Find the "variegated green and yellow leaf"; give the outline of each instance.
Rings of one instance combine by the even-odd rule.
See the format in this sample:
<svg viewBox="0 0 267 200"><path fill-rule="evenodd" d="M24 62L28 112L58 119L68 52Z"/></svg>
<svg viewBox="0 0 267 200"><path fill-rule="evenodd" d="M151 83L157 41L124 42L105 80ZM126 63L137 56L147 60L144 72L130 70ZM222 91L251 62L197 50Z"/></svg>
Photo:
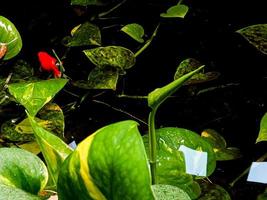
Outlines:
<svg viewBox="0 0 267 200"><path fill-rule="evenodd" d="M17 101L25 107L31 116L35 116L40 109L54 97L57 92L58 92L64 87L68 80L66 79L52 79L48 80L44 80L36 82L26 83L18 83L10 84L8 87L10 93L15 97Z"/></svg>
<svg viewBox="0 0 267 200"><path fill-rule="evenodd" d="M32 194L36 194L44 188L48 180L48 174L47 169L44 163L35 155L25 150L17 148L0 148L0 184L20 189L24 191ZM3 190L7 187L0 187L0 197L3 193L2 188Z"/></svg>
<svg viewBox="0 0 267 200"><path fill-rule="evenodd" d="M148 162L141 136L137 128L137 123L133 121L123 121L103 127L80 143L77 148L65 161L61 169L57 185L59 198L63 200L79 198L81 200L95 199L102 200L109 199L118 200L125 199L133 200L138 199L147 200L154 199L151 187L151 179L149 171Z"/></svg>
<svg viewBox="0 0 267 200"><path fill-rule="evenodd" d="M72 152L72 149L62 140L58 137L41 127L34 119L34 118L27 113L36 138L37 143L38 143L42 153L45 159L48 169L50 175L53 183L56 184L58 176L59 171L63 162L68 155Z"/></svg>

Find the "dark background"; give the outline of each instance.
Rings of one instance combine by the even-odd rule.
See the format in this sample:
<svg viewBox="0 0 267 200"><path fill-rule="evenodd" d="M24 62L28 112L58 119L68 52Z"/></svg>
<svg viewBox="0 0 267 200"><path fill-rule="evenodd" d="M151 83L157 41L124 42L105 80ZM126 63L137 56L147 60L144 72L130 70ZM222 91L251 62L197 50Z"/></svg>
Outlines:
<svg viewBox="0 0 267 200"><path fill-rule="evenodd" d="M124 113L127 112L145 121L147 121L149 110L145 99L138 99L119 98L118 96L122 91L129 95L146 95L153 90L166 84L172 80L177 66L183 60L190 57L194 58L205 64L205 71L218 71L222 75L216 80L205 84L197 85L196 91L210 87L228 86L198 95L192 95L186 86L177 92L174 97L169 99L160 108L157 114L157 126L171 126L187 128L200 133L203 129L213 128L225 137L229 146L239 147L244 155L243 158L233 161L218 163L217 171L213 175L215 180L226 185L266 151L266 143L255 144L256 139L259 131L260 119L267 110L266 105L267 57L251 45L240 35L236 31L249 25L267 23L267 16L265 2L261 0L250 1L192 0L184 1L190 9L185 19L161 19L158 15L177 2L173 1L154 0L142 1L128 0L122 7L112 14L119 17L118 19L102 21L95 21L102 29L103 45L121 45L136 51L140 46L119 31L119 25L135 22L141 24L145 28L146 38L149 38L157 24L161 23L159 31L149 48L138 57L136 63L119 82L117 92L107 91L97 99L110 105L96 103L94 95L100 91L90 93L87 99L74 111L66 116L66 137L74 137L78 142L101 126L114 122L132 118ZM25 1L1 3L0 14L11 20L21 33L24 45L21 54L15 59L24 58L38 70L39 66L37 60L36 53L41 50L50 50L54 48L60 55L65 49L60 40L67 35L74 26L89 19L93 14L106 9L97 7L93 8L88 8L88 12L80 16L68 2L47 0L30 3ZM84 68L91 65L78 47L70 52L69 60L64 63L68 74L76 78L83 75ZM263 191L263 185L249 183L243 182L230 191L234 199L256 199L255 195ZM73 99L60 94L58 98L59 103ZM140 123L140 129L143 134L147 129L146 124ZM75 92L84 94L86 91L71 88ZM114 24L118 25L107 30L103 27ZM114 107L126 112L118 112Z"/></svg>

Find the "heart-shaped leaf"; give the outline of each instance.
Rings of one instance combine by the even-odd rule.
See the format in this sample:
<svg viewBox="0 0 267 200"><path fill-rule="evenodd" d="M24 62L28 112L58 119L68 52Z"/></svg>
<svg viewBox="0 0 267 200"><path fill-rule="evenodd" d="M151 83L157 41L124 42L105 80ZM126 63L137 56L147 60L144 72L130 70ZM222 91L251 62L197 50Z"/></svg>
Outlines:
<svg viewBox="0 0 267 200"><path fill-rule="evenodd" d="M227 191L222 187L219 185L214 184L207 182L202 181L200 185L201 185L201 189L202 191L201 196L197 199L200 200L208 200L212 199L221 200L231 200L231 198Z"/></svg>
<svg viewBox="0 0 267 200"><path fill-rule="evenodd" d="M118 46L109 46L105 47L100 47L83 51L90 61L98 67L102 68L107 67L113 67L119 70L123 71L132 67L135 63L135 57L133 52L126 48Z"/></svg>
<svg viewBox="0 0 267 200"><path fill-rule="evenodd" d="M260 51L265 54L267 54L267 24L255 24L257 25L252 25L241 29L236 32L240 34L246 39L246 40Z"/></svg>
<svg viewBox="0 0 267 200"><path fill-rule="evenodd" d="M63 39L63 43L67 46L69 47L80 46L92 45L96 45L100 46L101 44L101 36L100 29L95 25L89 22L86 22L82 24L75 27L72 32L72 37L68 36Z"/></svg>
<svg viewBox="0 0 267 200"><path fill-rule="evenodd" d="M216 155L216 160L221 160L219 161L227 160L231 160L239 158L242 156L240 151L238 148L232 147L227 147L227 144L225 140L219 133L212 129L207 129L203 131L202 130L201 137L205 140L212 146L214 151Z"/></svg>
<svg viewBox="0 0 267 200"><path fill-rule="evenodd" d="M81 142L76 149L66 160L61 169L58 184L58 193L59 199L65 200L70 199L75 199L79 196L79 199L115 199L119 200L124 198L135 200L135 199L150 200L154 199L151 188L151 180L149 171L148 162L146 155L145 150L141 136L137 128L137 123L133 121L124 121L112 124L111 124L100 129Z"/></svg>
<svg viewBox="0 0 267 200"><path fill-rule="evenodd" d="M40 191L45 187L48 180L48 173L46 167L42 161L35 155L25 150L17 148L0 148L0 184L2 184L23 190L24 191L32 194L36 194ZM2 196L2 191L1 194Z"/></svg>
<svg viewBox="0 0 267 200"><path fill-rule="evenodd" d="M30 83L18 83L10 84L8 87L10 93L15 97L17 101L25 107L28 111L30 115L35 116L40 109L54 97L57 92L58 92L64 87L68 80L66 79L49 79L51 80L46 80Z"/></svg>
<svg viewBox="0 0 267 200"><path fill-rule="evenodd" d="M185 164L184 155L179 149L181 145L183 145L195 150L206 152L208 153L208 158L207 175L209 176L214 171L216 164L216 160L215 155L211 146L205 140L201 138L198 134L186 129L179 128L165 127L167 128L156 129L156 133L158 141L157 156L157 180L159 184L163 184L172 185L179 187L186 191L188 195L192 198L197 198L200 193L200 189L197 183L193 180L193 176L189 174L186 174L186 169ZM143 136L144 142L147 152L149 151L148 144L148 135Z"/></svg>
<svg viewBox="0 0 267 200"><path fill-rule="evenodd" d="M0 200L43 200L37 196L27 192L23 191L22 189L16 188L12 186L5 185L0 183L0 194L1 192Z"/></svg>
<svg viewBox="0 0 267 200"><path fill-rule="evenodd" d="M168 9L167 12L168 13L161 13L161 15L159 16L166 18L184 18L187 13L189 9L188 6L182 4L178 4L178 5L173 6Z"/></svg>
<svg viewBox="0 0 267 200"><path fill-rule="evenodd" d="M155 200L187 200L191 200L191 199L186 192L185 192L181 189L177 187L170 185L166 185L158 184L156 185L152 185L152 188L154 192L155 196Z"/></svg>
<svg viewBox="0 0 267 200"><path fill-rule="evenodd" d="M131 23L133 24L128 24L121 28L121 32L122 31L138 42L141 43L145 42L144 41L143 37L144 35L144 30L142 26L136 23Z"/></svg>
<svg viewBox="0 0 267 200"><path fill-rule="evenodd" d="M6 46L7 49L6 50L5 54L3 55L3 59L6 60L10 59L17 55L20 51L22 47L22 40L20 35L14 24L6 18L2 16L0 16L0 49L2 46Z"/></svg>
<svg viewBox="0 0 267 200"><path fill-rule="evenodd" d="M260 125L260 130L258 136L256 140L256 143L263 141L267 141L267 113L265 113L261 120Z"/></svg>

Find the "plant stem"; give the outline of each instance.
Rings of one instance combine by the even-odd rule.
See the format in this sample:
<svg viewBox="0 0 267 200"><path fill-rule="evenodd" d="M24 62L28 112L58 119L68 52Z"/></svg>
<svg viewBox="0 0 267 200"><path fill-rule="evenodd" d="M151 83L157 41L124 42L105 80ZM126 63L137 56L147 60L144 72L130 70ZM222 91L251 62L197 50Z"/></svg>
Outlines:
<svg viewBox="0 0 267 200"><path fill-rule="evenodd" d="M156 110L158 109L152 109L149 115L148 125L149 131L149 160L151 173L152 181L152 185L157 183L156 176L156 163L157 147L157 143L155 127L155 118Z"/></svg>
<svg viewBox="0 0 267 200"><path fill-rule="evenodd" d="M122 98L137 99L146 99L149 97L145 96L135 95L131 95L119 94L121 95L117 95L117 97Z"/></svg>
<svg viewBox="0 0 267 200"><path fill-rule="evenodd" d="M98 17L100 18L105 16L109 14L118 8L128 0L124 0L122 1L114 6L114 7L107 11L99 14Z"/></svg>
<svg viewBox="0 0 267 200"><path fill-rule="evenodd" d="M232 187L233 187L236 182L238 181L245 175L249 172L250 168L249 166L247 169L246 169L236 178L229 184L231 188ZM266 153L263 155L258 159L257 158L257 162L261 162L267 159L267 153Z"/></svg>
<svg viewBox="0 0 267 200"><path fill-rule="evenodd" d="M146 42L134 55L136 57L139 55L150 45L154 38L157 34L160 24L160 22L155 29L152 35Z"/></svg>
<svg viewBox="0 0 267 200"><path fill-rule="evenodd" d="M178 5L182 4L183 0L181 0L176 4Z"/></svg>

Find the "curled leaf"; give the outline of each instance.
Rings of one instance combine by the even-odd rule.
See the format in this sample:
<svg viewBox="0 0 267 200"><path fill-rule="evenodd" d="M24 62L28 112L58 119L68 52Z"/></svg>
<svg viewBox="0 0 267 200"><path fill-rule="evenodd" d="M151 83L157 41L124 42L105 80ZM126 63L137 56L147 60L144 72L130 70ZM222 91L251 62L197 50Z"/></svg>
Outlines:
<svg viewBox="0 0 267 200"><path fill-rule="evenodd" d="M20 51L22 47L22 40L20 35L14 24L6 18L2 16L0 16L0 46L3 56L2 54L2 58L5 60L8 60L12 58L17 55Z"/></svg>
<svg viewBox="0 0 267 200"><path fill-rule="evenodd" d="M142 38L144 35L144 30L142 26L136 23L131 23L133 24L128 24L123 27L122 27L121 31L122 31L131 37L135 40L140 43L143 43L144 41L144 39Z"/></svg>

